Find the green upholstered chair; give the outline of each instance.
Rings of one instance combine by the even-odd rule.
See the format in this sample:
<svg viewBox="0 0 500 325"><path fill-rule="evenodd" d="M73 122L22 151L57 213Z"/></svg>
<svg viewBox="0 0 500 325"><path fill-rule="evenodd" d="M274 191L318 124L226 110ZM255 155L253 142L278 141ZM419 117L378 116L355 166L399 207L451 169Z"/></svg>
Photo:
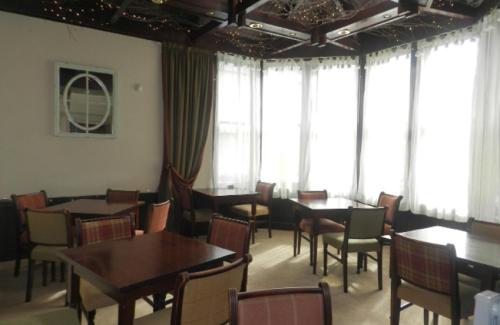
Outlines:
<svg viewBox="0 0 500 325"><path fill-rule="evenodd" d="M75 310L68 308L47 312L38 314L30 316L22 317L0 321L0 325L65 325L79 325L80 323Z"/></svg>
<svg viewBox="0 0 500 325"><path fill-rule="evenodd" d="M33 281L33 267L35 261L42 261L44 264L48 262L61 262L58 253L62 250L73 246L73 237L71 229L72 225L71 216L67 210L55 211L31 210L26 210L26 221L30 246L31 248L29 254L27 284L25 302L31 301ZM44 271L47 269L44 266Z"/></svg>
<svg viewBox="0 0 500 325"><path fill-rule="evenodd" d="M386 211L386 208L375 208L361 209L349 207L348 216L344 233L329 233L323 234L324 254L324 275L327 275L327 260L329 255L336 259L343 264L343 278L344 292L348 292L347 271L348 253L358 253L357 270L358 274L360 269L365 255L376 261L378 270L378 288L382 291L382 244L381 237L383 233L384 220ZM341 257L328 253L328 247L330 245L341 252ZM376 252L376 257L369 255L368 252Z"/></svg>

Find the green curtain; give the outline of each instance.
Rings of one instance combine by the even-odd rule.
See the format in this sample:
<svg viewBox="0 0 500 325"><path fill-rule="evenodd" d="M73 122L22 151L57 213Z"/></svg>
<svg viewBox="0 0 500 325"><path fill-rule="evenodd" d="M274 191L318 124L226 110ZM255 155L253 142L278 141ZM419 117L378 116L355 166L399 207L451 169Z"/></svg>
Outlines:
<svg viewBox="0 0 500 325"><path fill-rule="evenodd" d="M207 137L211 114L214 104L214 94L216 58L213 52L165 43L162 46L162 64L164 116L164 146L163 165L159 189L159 198L164 199L169 198L172 192L172 185L181 184L185 186L192 187L201 166L203 152Z"/></svg>

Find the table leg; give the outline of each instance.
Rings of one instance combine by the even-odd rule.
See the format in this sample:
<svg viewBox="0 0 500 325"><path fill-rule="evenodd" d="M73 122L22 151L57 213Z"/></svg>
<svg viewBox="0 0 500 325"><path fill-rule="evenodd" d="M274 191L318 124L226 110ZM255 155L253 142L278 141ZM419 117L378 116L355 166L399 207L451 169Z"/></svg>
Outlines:
<svg viewBox="0 0 500 325"><path fill-rule="evenodd" d="M76 308L79 306L80 302L80 295L79 291L80 287L80 279L79 275L75 273L73 267L71 266L67 268L68 272L67 292L67 296L69 299L69 306L72 308Z"/></svg>
<svg viewBox="0 0 500 325"><path fill-rule="evenodd" d="M153 311L158 311L162 309L165 309L166 293L155 293L157 294L153 294L153 298L154 302Z"/></svg>
<svg viewBox="0 0 500 325"><path fill-rule="evenodd" d="M251 207L251 211L252 215L251 218L253 222L252 239L252 244L256 243L255 242L255 232L257 231L256 222L256 201L254 200L252 200Z"/></svg>
<svg viewBox="0 0 500 325"><path fill-rule="evenodd" d="M127 300L121 301L119 304L118 317L118 325L133 325L134 320L135 306L135 300L133 299L129 299L131 300Z"/></svg>

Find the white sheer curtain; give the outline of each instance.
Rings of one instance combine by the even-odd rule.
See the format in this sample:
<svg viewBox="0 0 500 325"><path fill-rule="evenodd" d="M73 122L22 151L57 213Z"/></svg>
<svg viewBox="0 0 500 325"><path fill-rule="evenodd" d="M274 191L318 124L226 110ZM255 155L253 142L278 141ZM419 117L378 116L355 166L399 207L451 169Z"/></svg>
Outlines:
<svg viewBox="0 0 500 325"><path fill-rule="evenodd" d="M406 187L407 183L408 161L409 110L410 106L410 74L411 66L410 49L399 49L396 53L391 50L367 56L362 136L362 146L360 160L360 177L357 197L360 201L375 204L381 191L395 195L402 195L407 198Z"/></svg>
<svg viewBox="0 0 500 325"><path fill-rule="evenodd" d="M260 61L249 58L218 53L217 80L217 95L214 125L214 183L216 187L224 187L233 186L237 188L254 188L259 175L260 151Z"/></svg>
<svg viewBox="0 0 500 325"><path fill-rule="evenodd" d="M268 182L276 182L276 191L282 197L288 197L290 193L297 192L299 177L299 159L301 151L301 140L302 93L304 64L300 61L264 61L263 82L262 132L262 156L261 179Z"/></svg>
<svg viewBox="0 0 500 325"><path fill-rule="evenodd" d="M307 140L309 147L308 157L310 161L303 170L307 175L305 189L316 190L326 189L331 196L353 197L355 191L356 177L356 157L358 105L357 95L358 91L358 67L355 61L346 62L339 60L310 60L311 70L309 93L310 119L309 137Z"/></svg>
<svg viewBox="0 0 500 325"><path fill-rule="evenodd" d="M412 136L412 147L409 195L411 210L416 213L464 222L469 214L469 169L471 150L470 146L473 90L476 67L477 43L470 39L458 40L455 35L454 41L440 45L434 44L428 47L426 43L419 43L416 97Z"/></svg>
<svg viewBox="0 0 500 325"><path fill-rule="evenodd" d="M470 213L472 217L486 221L500 223L500 11L498 9L484 19L478 27L481 32L478 47L478 61L473 104L473 123L471 144L472 148L471 163L470 202Z"/></svg>
<svg viewBox="0 0 500 325"><path fill-rule="evenodd" d="M277 183L277 191L281 197L295 196L297 189L327 189L330 195L352 196L354 190L356 161L357 92L358 69L356 60L348 58L301 61L268 61L264 62L263 99L262 162L261 179Z"/></svg>

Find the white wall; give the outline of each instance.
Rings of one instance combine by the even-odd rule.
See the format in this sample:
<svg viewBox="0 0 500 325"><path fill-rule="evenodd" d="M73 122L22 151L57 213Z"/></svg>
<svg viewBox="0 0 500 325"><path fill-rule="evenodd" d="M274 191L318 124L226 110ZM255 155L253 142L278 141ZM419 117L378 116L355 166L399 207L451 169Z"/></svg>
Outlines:
<svg viewBox="0 0 500 325"><path fill-rule="evenodd" d="M161 169L162 137L161 47L160 43L12 14L0 12L0 197L45 189L50 196L82 195L104 193L107 187L137 189L143 191L156 190ZM54 65L56 61L113 69L116 73L117 113L117 137L113 139L85 139L54 136L53 116L54 112ZM143 92L136 92L132 86L137 83L143 86Z"/></svg>

